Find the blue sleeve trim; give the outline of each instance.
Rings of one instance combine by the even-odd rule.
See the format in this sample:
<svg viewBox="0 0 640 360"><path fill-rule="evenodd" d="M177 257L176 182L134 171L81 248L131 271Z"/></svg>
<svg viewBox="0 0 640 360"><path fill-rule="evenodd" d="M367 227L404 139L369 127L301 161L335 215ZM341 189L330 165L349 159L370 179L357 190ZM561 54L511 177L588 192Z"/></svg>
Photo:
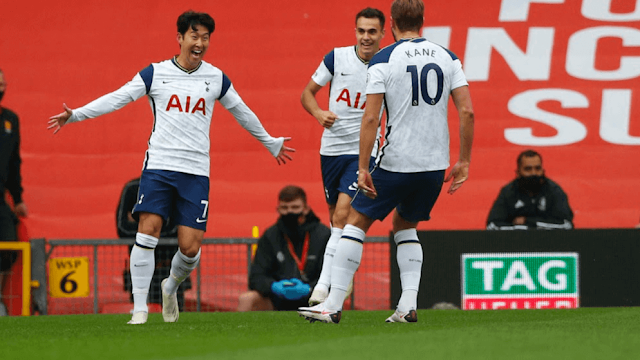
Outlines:
<svg viewBox="0 0 640 360"><path fill-rule="evenodd" d="M332 76L333 74L334 76L334 61L335 55L334 57L334 52L333 50L326 55L325 56L323 61L325 65L328 69Z"/></svg>
<svg viewBox="0 0 640 360"><path fill-rule="evenodd" d="M399 45L405 41L402 40L395 43L384 48L375 54L369 63L369 67L371 67L376 64L381 63L388 63L389 61L390 56L395 48Z"/></svg>
<svg viewBox="0 0 640 360"><path fill-rule="evenodd" d="M220 95L218 98L219 101L226 93L230 87L231 86L231 82L229 78L223 72L222 81L222 87Z"/></svg>
<svg viewBox="0 0 640 360"><path fill-rule="evenodd" d="M150 65L141 71L139 73L145 84L146 89L146 93L149 94L151 85L152 83L154 71L153 65Z"/></svg>
<svg viewBox="0 0 640 360"><path fill-rule="evenodd" d="M452 59L453 61L458 60L458 58L455 53L454 53L448 49L443 47L444 46L438 45L439 46L443 48L448 53Z"/></svg>

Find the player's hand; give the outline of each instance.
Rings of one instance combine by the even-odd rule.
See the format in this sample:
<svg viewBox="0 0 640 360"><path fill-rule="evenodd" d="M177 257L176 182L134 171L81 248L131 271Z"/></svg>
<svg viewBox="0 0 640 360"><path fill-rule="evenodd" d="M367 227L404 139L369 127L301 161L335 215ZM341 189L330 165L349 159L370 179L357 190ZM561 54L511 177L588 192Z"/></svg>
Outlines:
<svg viewBox="0 0 640 360"><path fill-rule="evenodd" d="M373 183L371 175L368 170L364 170L360 169L358 173L358 187L362 192L366 196L374 200L377 196L377 192Z"/></svg>
<svg viewBox="0 0 640 360"><path fill-rule="evenodd" d="M283 142L283 144L276 158L277 161L279 165L284 164L286 164L287 158L289 161L293 161L292 160L291 156L287 153L291 153L297 151L293 148L287 147ZM284 141L290 141L291 139L290 137L286 137L285 136Z"/></svg>
<svg viewBox="0 0 640 360"><path fill-rule="evenodd" d="M448 191L449 194L453 194L457 190L459 189L468 178L469 162L462 162L458 161L454 166L451 171L445 179L444 181L447 182L453 180Z"/></svg>
<svg viewBox="0 0 640 360"><path fill-rule="evenodd" d="M323 127L328 129L332 127L335 122L338 118L338 116L334 113L330 111L321 111L317 117L316 117L318 121Z"/></svg>
<svg viewBox="0 0 640 360"><path fill-rule="evenodd" d="M56 134L66 123L72 114L72 110L66 106L63 102L63 107L65 111L57 115L52 116L49 120L47 130L54 129L54 134Z"/></svg>

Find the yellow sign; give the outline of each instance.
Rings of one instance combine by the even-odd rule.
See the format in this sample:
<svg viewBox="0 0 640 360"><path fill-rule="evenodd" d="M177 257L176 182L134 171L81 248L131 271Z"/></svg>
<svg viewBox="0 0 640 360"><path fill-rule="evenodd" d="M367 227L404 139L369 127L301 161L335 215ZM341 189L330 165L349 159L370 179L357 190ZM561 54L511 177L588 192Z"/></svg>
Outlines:
<svg viewBox="0 0 640 360"><path fill-rule="evenodd" d="M51 296L57 298L80 297L85 297L89 296L89 262L87 257L75 257L73 258L52 258L49 262L49 288Z"/></svg>

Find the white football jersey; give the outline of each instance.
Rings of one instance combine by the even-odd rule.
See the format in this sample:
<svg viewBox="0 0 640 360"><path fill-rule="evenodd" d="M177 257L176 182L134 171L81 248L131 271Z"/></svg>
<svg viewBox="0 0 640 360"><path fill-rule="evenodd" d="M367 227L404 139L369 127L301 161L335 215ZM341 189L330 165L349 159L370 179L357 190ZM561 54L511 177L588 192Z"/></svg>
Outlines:
<svg viewBox="0 0 640 360"><path fill-rule="evenodd" d="M132 80L119 89L73 111L69 122L73 122L96 117L118 109L133 101L147 95L154 117L153 127L144 161L143 169L168 170L209 177L210 167L210 143L209 134L214 105L216 100L232 112L241 125L259 140L276 156L282 144L283 138L273 139L264 129L255 115L247 108L227 77L221 70L203 60L198 67L192 70L184 69L173 59L151 64L134 76Z"/></svg>
<svg viewBox="0 0 640 360"><path fill-rule="evenodd" d="M335 48L327 54L312 77L313 81L319 85L324 86L331 81L329 93L329 110L338 116L332 127L324 130L321 141L320 154L326 156L349 155L357 155L359 151L359 139L361 123L366 101L366 80L368 63L358 56L356 46ZM373 150L372 157L377 154L378 141L377 140Z"/></svg>
<svg viewBox="0 0 640 360"><path fill-rule="evenodd" d="M385 170L404 173L443 170L449 167L449 135L447 117L447 111L450 93L454 89L468 84L462 70L461 62L452 52L423 38L403 39L379 51L371 60L368 71L366 94L384 94L387 111L385 142L376 160L376 164Z"/></svg>

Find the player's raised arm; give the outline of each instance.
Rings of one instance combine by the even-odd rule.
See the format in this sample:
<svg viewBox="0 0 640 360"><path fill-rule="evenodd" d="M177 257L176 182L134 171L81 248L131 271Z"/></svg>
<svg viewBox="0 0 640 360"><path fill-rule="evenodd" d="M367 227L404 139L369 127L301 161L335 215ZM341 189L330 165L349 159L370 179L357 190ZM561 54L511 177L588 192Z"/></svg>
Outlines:
<svg viewBox="0 0 640 360"><path fill-rule="evenodd" d="M286 164L287 160L292 160L290 153L295 152L295 149L285 146L284 142L292 139L289 137L280 137L276 138L271 136L264 128L260 121L252 110L241 100L233 106L227 109L233 115L237 122L266 147L269 151L276 159L279 165L282 164ZM231 86L228 93L231 92L236 93Z"/></svg>
<svg viewBox="0 0 640 360"><path fill-rule="evenodd" d="M460 188L467 179L470 165L471 151L474 133L474 115L469 88L468 86L462 86L452 90L451 95L457 110L460 122L460 149L459 158L449 174L445 179L446 182L453 180L448 190L448 194L453 194L456 190Z"/></svg>
<svg viewBox="0 0 640 360"><path fill-rule="evenodd" d="M146 88L140 74L136 74L132 80L120 88L97 99L79 108L73 110L69 108L63 103L64 112L53 116L49 118L48 129L53 129L55 135L63 126L69 123L82 121L86 119L93 118L115 111L123 107L129 103L138 99L146 94Z"/></svg>
<svg viewBox="0 0 640 360"><path fill-rule="evenodd" d="M320 108L315 97L317 93L322 87L321 85L317 84L314 80L310 80L301 95L301 102L306 111L317 119L318 122L325 128L331 128L335 122L339 118L336 114L330 111L326 111Z"/></svg>

